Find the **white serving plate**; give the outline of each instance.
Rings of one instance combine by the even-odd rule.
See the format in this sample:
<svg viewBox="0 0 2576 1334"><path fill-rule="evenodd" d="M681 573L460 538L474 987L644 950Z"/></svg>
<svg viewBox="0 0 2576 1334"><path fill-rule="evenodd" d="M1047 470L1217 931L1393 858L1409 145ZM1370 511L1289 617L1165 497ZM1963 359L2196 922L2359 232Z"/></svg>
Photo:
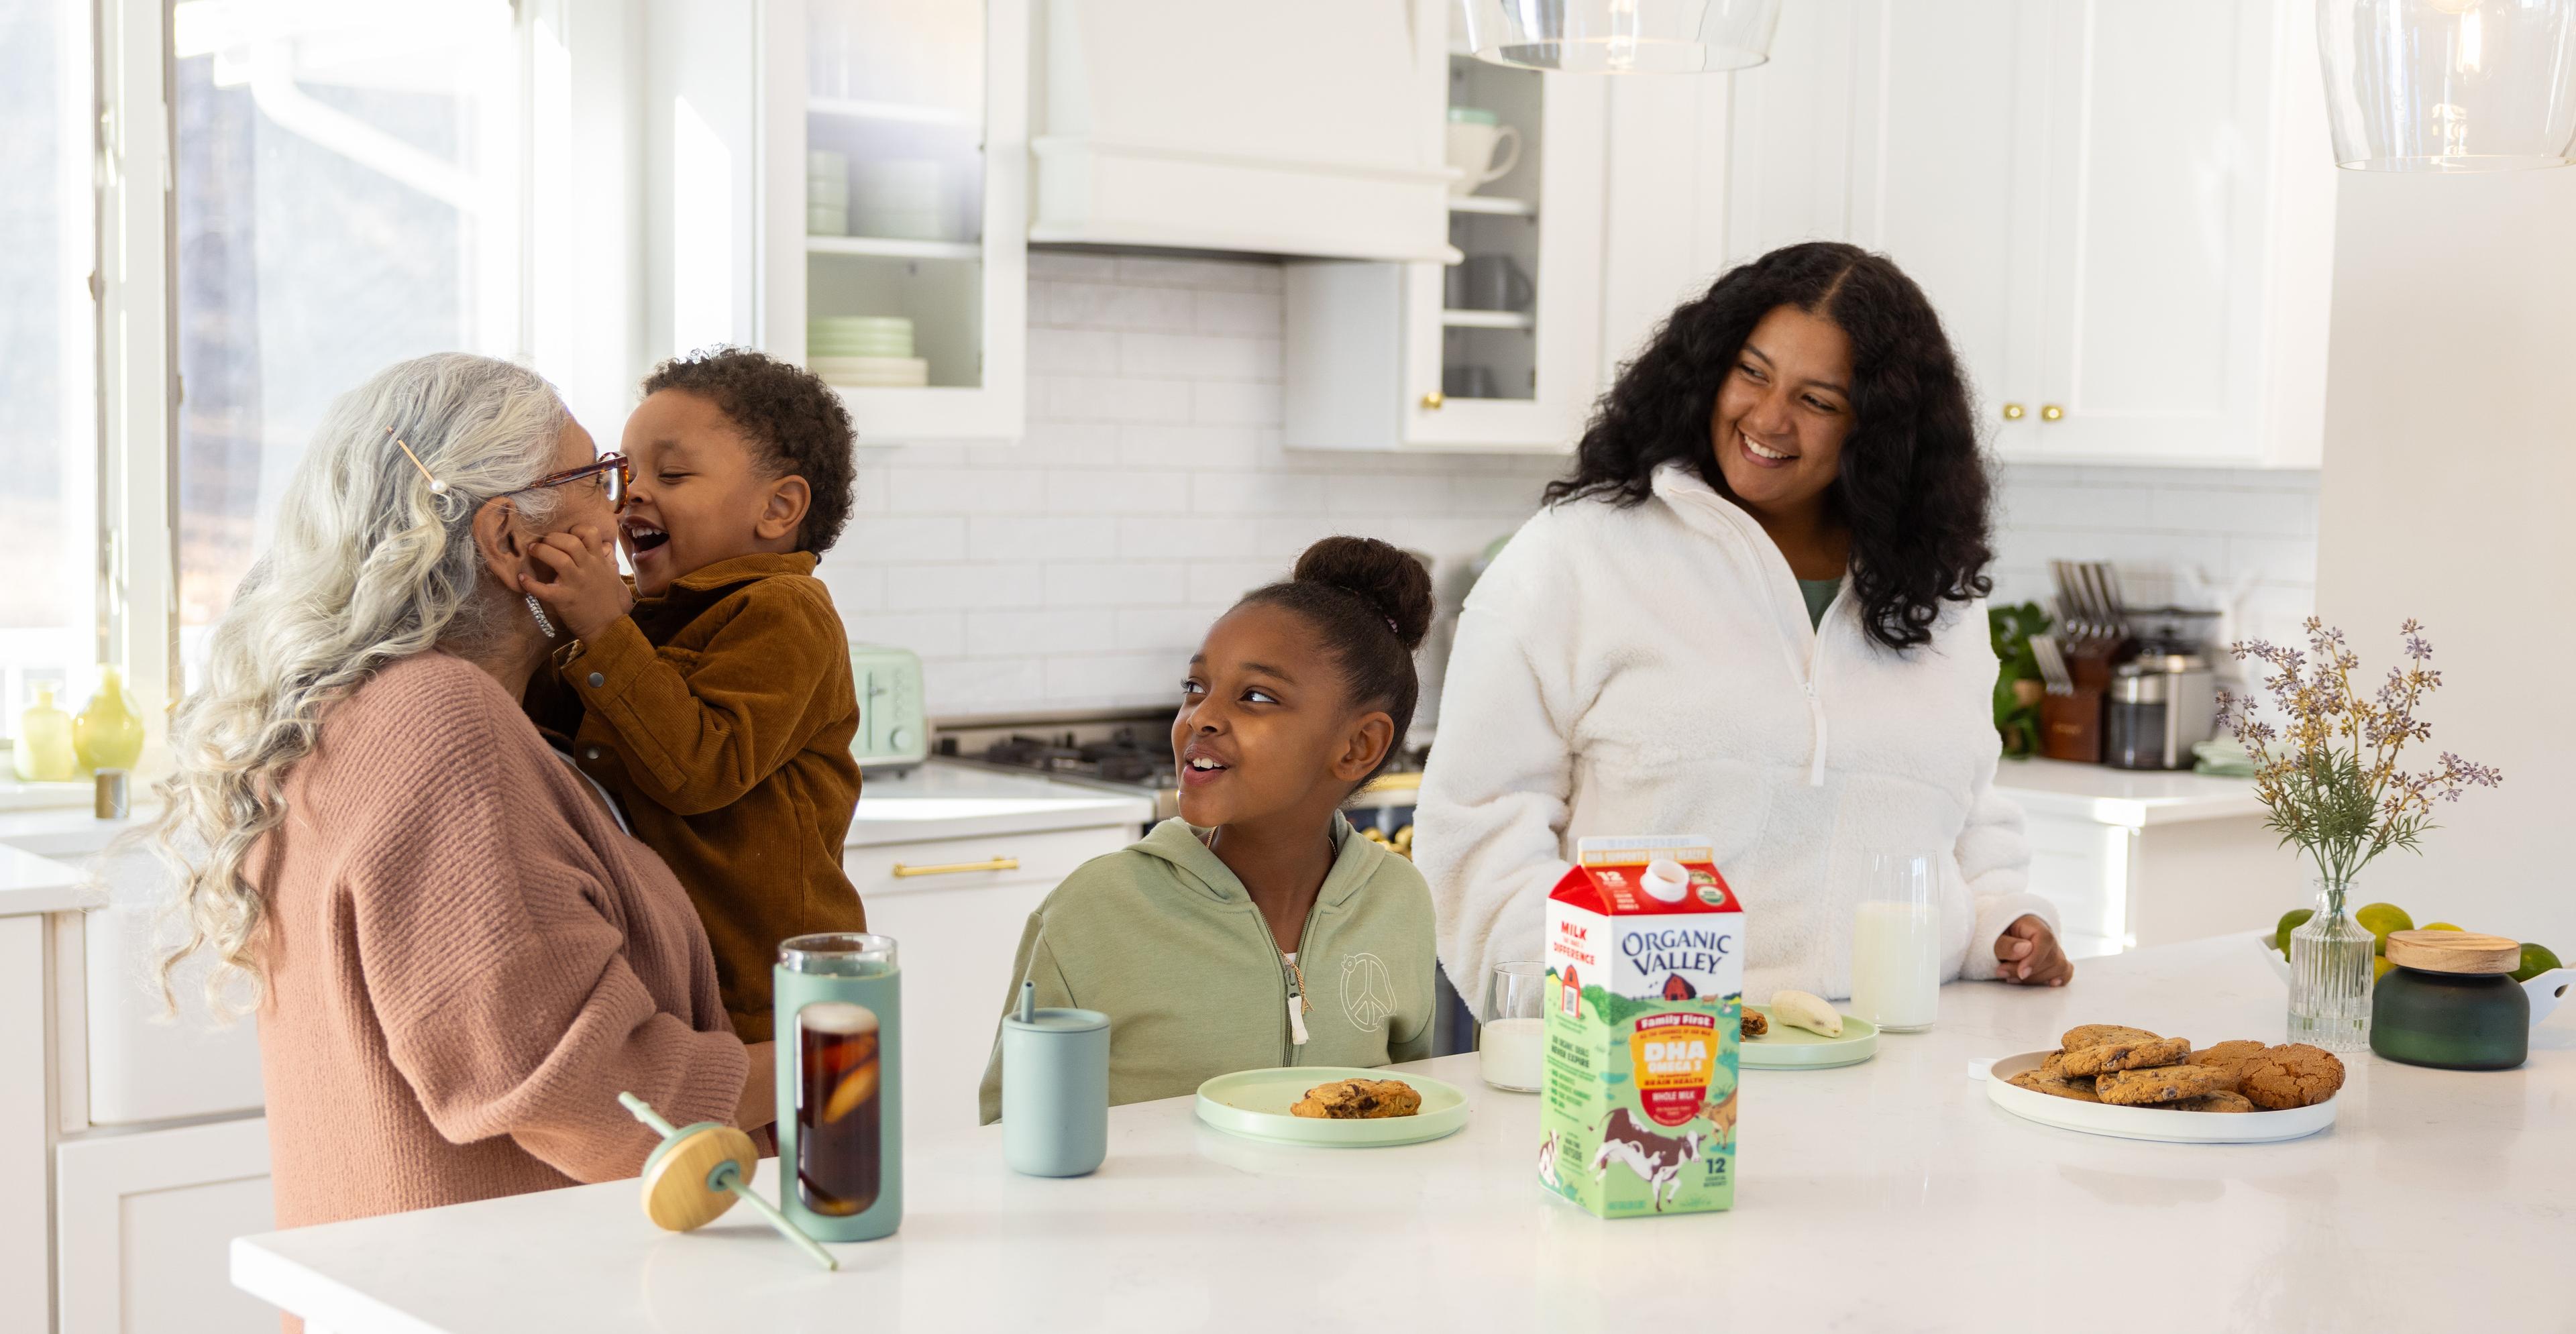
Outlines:
<svg viewBox="0 0 2576 1334"><path fill-rule="evenodd" d="M2035 1122L2098 1135L2170 1143L2258 1143L2300 1139L2334 1124L2339 1097L2303 1108L2245 1113L2201 1113L2083 1102L2022 1089L2005 1082L2012 1076L2038 1067L2051 1052L2043 1049L1994 1060L1984 1072L1988 1096L1998 1107Z"/></svg>
<svg viewBox="0 0 2576 1334"><path fill-rule="evenodd" d="M2558 1007L2572 983L2576 983L2576 968L2560 968L2540 974L2522 983L2530 1002L2531 1022L2536 1026ZM2276 976L2286 987L2290 980L2289 963L2272 945L2272 931L2261 931L2253 937Z"/></svg>
<svg viewBox="0 0 2576 1334"><path fill-rule="evenodd" d="M1847 1066L1867 1061L1876 1054L1879 1029L1869 1022L1844 1012L1841 1037L1829 1037L1781 1023L1765 1005L1748 1005L1744 1008L1762 1013L1771 1021L1765 1037L1740 1040L1738 1067L1748 1069L1814 1069Z"/></svg>

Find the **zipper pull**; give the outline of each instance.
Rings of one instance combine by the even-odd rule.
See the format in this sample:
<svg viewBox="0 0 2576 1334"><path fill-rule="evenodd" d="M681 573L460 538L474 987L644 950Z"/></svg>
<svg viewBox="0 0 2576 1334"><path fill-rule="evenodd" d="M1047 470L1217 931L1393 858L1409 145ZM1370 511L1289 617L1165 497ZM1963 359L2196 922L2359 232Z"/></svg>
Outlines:
<svg viewBox="0 0 2576 1334"><path fill-rule="evenodd" d="M1293 1046L1302 1046L1308 1042L1309 1034L1302 1018L1304 1003L1301 971L1283 958L1283 981L1286 987L1286 1006Z"/></svg>

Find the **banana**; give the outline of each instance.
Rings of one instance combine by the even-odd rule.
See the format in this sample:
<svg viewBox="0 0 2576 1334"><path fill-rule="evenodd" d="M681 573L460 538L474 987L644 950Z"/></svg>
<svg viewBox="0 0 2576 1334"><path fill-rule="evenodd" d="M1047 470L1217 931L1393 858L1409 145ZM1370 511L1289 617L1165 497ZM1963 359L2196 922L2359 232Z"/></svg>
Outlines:
<svg viewBox="0 0 2576 1334"><path fill-rule="evenodd" d="M1824 1036L1840 1037L1843 1030L1843 1019L1834 1008L1821 998L1802 991L1785 989L1774 992L1769 1003L1771 1016L1781 1023L1806 1029Z"/></svg>

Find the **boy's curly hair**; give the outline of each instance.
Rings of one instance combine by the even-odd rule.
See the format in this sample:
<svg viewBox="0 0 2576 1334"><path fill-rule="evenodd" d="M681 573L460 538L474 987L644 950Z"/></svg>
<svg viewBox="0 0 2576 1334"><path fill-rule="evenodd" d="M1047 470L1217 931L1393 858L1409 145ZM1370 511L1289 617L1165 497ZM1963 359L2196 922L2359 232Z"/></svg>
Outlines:
<svg viewBox="0 0 2576 1334"><path fill-rule="evenodd" d="M706 397L757 447L755 462L774 477L801 476L807 481L812 498L799 535L800 548L819 555L832 547L846 524L853 506L855 432L838 394L811 372L757 351L733 346L698 350L663 362L642 383L644 395L670 389Z"/></svg>

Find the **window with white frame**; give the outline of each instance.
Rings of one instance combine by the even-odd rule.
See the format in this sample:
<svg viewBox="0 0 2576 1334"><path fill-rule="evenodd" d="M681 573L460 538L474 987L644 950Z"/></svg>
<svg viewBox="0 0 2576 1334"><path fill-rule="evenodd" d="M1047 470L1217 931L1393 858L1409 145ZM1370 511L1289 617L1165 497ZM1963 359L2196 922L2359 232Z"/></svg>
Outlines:
<svg viewBox="0 0 2576 1334"><path fill-rule="evenodd" d="M91 9L88 0L0 0L0 182L0 314L0 544L11 570L0 582L0 735L14 735L20 713L42 685L57 690L67 709L77 709L97 658L98 531L95 307L88 290L96 253L92 157Z"/></svg>
<svg viewBox="0 0 2576 1334"><path fill-rule="evenodd" d="M331 400L395 360L458 349L505 357L524 354L523 41L509 0L180 0L171 11L176 367L183 390L177 409L174 513L180 653L188 667L262 547L284 487Z"/></svg>

